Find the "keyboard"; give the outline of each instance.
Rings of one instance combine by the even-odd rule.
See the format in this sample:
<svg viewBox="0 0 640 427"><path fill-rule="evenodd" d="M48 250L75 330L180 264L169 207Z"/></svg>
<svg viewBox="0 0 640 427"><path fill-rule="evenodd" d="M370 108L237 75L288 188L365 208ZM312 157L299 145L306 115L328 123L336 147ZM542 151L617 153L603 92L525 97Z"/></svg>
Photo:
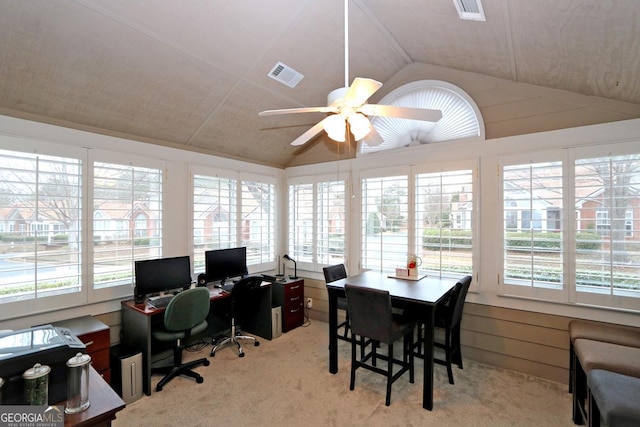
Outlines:
<svg viewBox="0 0 640 427"><path fill-rule="evenodd" d="M230 293L234 286L234 283L228 283L221 286L221 288L222 290Z"/></svg>
<svg viewBox="0 0 640 427"><path fill-rule="evenodd" d="M169 303L173 297L173 295L168 295L170 296L154 297L150 298L149 300L149 304L156 308L165 308Z"/></svg>

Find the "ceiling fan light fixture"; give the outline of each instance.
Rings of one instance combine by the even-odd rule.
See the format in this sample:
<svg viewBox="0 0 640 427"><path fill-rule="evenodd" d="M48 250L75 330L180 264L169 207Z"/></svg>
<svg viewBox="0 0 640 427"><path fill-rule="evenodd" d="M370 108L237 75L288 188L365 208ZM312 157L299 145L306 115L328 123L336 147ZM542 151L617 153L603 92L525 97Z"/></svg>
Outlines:
<svg viewBox="0 0 640 427"><path fill-rule="evenodd" d="M330 138L338 142L346 142L346 121L343 115L339 114L335 114L328 117L323 121L323 125L324 129L329 137Z"/></svg>
<svg viewBox="0 0 640 427"><path fill-rule="evenodd" d="M369 120L363 114L359 113L353 113L349 115L348 120L351 132L354 136L355 140L360 140L366 137L371 131L370 124Z"/></svg>

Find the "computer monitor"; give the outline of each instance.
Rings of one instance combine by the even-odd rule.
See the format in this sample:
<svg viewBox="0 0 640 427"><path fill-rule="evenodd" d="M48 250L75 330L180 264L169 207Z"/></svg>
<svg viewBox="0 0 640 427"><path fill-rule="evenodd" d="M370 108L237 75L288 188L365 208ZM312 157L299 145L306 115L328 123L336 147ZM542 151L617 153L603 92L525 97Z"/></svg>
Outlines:
<svg viewBox="0 0 640 427"><path fill-rule="evenodd" d="M214 282L219 281L223 283L226 279L245 276L248 272L246 258L246 247L233 248L205 251L205 274L208 282Z"/></svg>
<svg viewBox="0 0 640 427"><path fill-rule="evenodd" d="M134 293L137 299L153 294L180 289L186 290L190 288L192 282L191 275L190 256L175 257L136 261L135 264L135 288Z"/></svg>

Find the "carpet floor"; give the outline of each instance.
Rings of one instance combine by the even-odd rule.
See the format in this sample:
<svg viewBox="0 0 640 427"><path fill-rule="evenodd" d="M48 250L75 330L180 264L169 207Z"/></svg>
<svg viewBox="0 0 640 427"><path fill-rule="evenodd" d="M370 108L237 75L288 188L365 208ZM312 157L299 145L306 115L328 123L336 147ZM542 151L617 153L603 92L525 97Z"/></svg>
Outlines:
<svg viewBox="0 0 640 427"><path fill-rule="evenodd" d="M205 379L202 385L183 377L174 379L160 392L141 398L118 413L113 425L117 427L142 426L324 426L493 426L573 426L571 418L571 397L565 385L464 359L464 370L454 367L455 385L449 385L445 366L436 365L434 376L434 411L422 410L422 360L416 359L415 383L411 384L407 373L393 384L390 407L385 406L385 379L380 375L361 369L357 370L355 390L349 391L350 343L339 341L339 372L333 376L328 370L328 324L314 320L271 341L261 339L258 348L250 344L245 347L245 357L239 358L234 348L222 348L211 360L211 365L195 368ZM185 352L185 359L208 357L211 349L209 345L196 351ZM154 386L161 377L153 375L152 382Z"/></svg>

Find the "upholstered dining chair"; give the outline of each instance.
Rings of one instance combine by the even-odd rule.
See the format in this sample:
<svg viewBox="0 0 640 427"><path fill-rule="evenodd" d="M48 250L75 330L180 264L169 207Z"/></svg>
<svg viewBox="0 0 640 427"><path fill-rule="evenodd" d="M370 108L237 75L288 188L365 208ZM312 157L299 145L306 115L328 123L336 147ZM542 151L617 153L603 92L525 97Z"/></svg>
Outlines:
<svg viewBox="0 0 640 427"><path fill-rule="evenodd" d="M387 380L385 406L390 405L392 383L401 377L405 372L409 371L409 382L414 384L413 334L417 323L412 320L407 320L392 312L391 300L389 292L376 289L353 286L346 284L345 290L350 316L352 338L351 345L351 357L350 390L354 390L356 371L360 367L385 376ZM356 356L356 346L359 339L362 349L365 338L387 345L388 351L386 355L378 354L376 345L371 345L371 350L358 360ZM403 337L403 359L395 359L393 351L394 343ZM376 359L387 360L386 370L376 365ZM401 368L394 373L394 366Z"/></svg>
<svg viewBox="0 0 640 427"><path fill-rule="evenodd" d="M335 264L337 265L328 266L323 268L324 277L327 284L347 277L346 269L344 264ZM349 314L347 308L347 300L343 297L339 297L337 300L337 305L339 310L343 310L345 313L345 320L337 325L338 330L344 328L342 336L339 332L338 334L338 338L350 342L351 340L349 336Z"/></svg>
<svg viewBox="0 0 640 427"><path fill-rule="evenodd" d="M206 320L209 312L210 304L209 290L204 286L183 291L173 297L166 307L163 322L163 327L153 331L152 335L155 340L174 343L173 360L173 365L168 367L153 368L151 373L165 373L164 377L159 381L156 387L157 392L161 391L166 384L177 376L182 375L194 378L198 384L204 381L201 375L191 369L201 365L208 366L210 363L208 359L204 358L188 362L182 364L182 352L191 337L206 331L208 325Z"/></svg>
<svg viewBox="0 0 640 427"><path fill-rule="evenodd" d="M435 327L444 330L444 341L434 341L434 347L444 350L445 359L434 358L435 363L446 366L447 370L449 383L454 385L452 366L454 363L462 370L463 366L461 351L460 328L464 305L470 284L472 280L472 276L465 276L457 282L453 289L447 302L436 310L435 317ZM424 340L422 323L418 323L418 349L417 356L422 358L422 346L421 344Z"/></svg>

